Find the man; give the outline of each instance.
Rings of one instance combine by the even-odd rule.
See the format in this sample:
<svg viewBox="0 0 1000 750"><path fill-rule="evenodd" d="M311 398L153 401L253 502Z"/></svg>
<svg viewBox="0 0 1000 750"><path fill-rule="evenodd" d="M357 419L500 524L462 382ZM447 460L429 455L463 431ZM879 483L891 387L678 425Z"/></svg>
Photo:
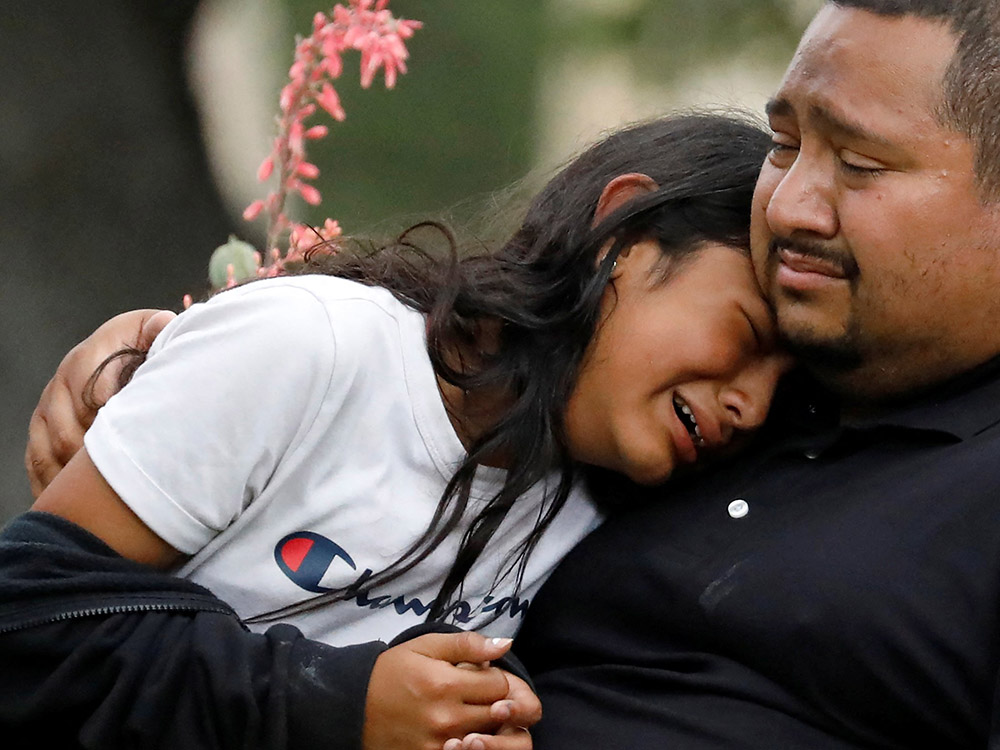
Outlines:
<svg viewBox="0 0 1000 750"><path fill-rule="evenodd" d="M515 648L534 673L546 716L534 731L535 748L803 748L1000 747L997 694L1000 653L1000 501L996 494L1000 432L1000 239L1000 15L996 0L841 0L827 3L810 26L769 109L775 144L762 170L752 220L754 266L787 341L819 383L789 383L767 434L743 457L652 493L622 488L634 507L610 520L567 558L537 597Z"/></svg>
<svg viewBox="0 0 1000 750"><path fill-rule="evenodd" d="M786 396L765 443L732 465L657 493L641 507L608 522L570 554L536 598L515 648L534 676L546 716L534 733L536 748L805 748L1000 747L997 694L1000 647L1000 326L1000 32L997 3L878 0L827 2L807 31L768 112L775 142L759 178L752 223L753 262L786 341L830 393L809 392L800 412Z"/></svg>

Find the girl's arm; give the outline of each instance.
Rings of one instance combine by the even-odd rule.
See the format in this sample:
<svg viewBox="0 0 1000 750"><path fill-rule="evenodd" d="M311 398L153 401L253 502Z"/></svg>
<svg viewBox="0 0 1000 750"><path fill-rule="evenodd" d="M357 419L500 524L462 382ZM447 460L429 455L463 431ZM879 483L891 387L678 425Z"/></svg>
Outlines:
<svg viewBox="0 0 1000 750"><path fill-rule="evenodd" d="M500 724L488 705L468 705L466 700L504 697L508 687L500 670L468 671L448 662L474 662L495 658L508 647L472 633L423 635L390 648L378 642L335 648L306 639L292 626L276 625L263 634L248 633L231 609L200 586L125 559L79 527L48 514L29 513L13 520L0 534L0 700L0 724L9 747L187 748L193 750L246 747L277 748L321 745L326 750L424 750L471 731L490 731ZM485 737L487 750L531 750L529 735ZM511 719L524 726L537 720L529 700Z"/></svg>
<svg viewBox="0 0 1000 750"><path fill-rule="evenodd" d="M369 703L365 731L370 741L365 750L383 750L390 747L419 747L415 744L396 744L391 738L404 742L462 736L463 732L489 731L506 721L511 730L502 730L499 736L483 735L480 745L488 750L529 750L531 736L515 727L532 725L541 714L537 699L525 684L510 676L516 687L512 692L494 670L478 675L459 673L447 657L467 662L493 658L481 638L464 651L446 640L429 644L419 639L388 650L374 666L372 688L361 698ZM125 342L130 342L149 316L136 312L110 322L65 358L34 414L28 449L29 472L41 490L59 471L63 462L80 448L82 434L95 415L72 395L81 391L94 366ZM162 567L174 563L180 554L149 529L120 499L99 473L85 451L80 451L34 507L79 523L128 558ZM91 663L85 656L81 661L72 651L72 641L52 633L57 651L79 667ZM216 633L222 644L207 649L212 653L227 654L226 642L237 648L239 639L254 640L260 637L244 632L237 635ZM0 677L0 695L11 685L14 692L31 695L31 688L12 673ZM177 644L159 655L181 665L193 655ZM207 678L224 674L225 666L213 663L201 663ZM329 685L341 698L351 697L347 687L357 675L344 674L345 684L340 688ZM133 636L131 629L115 630L123 647ZM331 672L345 668L339 657L326 660ZM156 698L135 696L155 711ZM490 698L499 700L492 708L488 704L465 702ZM417 660L428 667L428 671L409 669ZM128 615L127 622L147 619L143 614ZM13 641L0 639L0 655ZM100 624L108 615L89 619L89 625ZM75 623L64 626L78 633L83 624ZM314 720L318 726L330 715L328 711ZM42 674L47 661L41 658L37 663ZM13 651L27 655L27 651L13 645ZM341 651L317 644L320 650ZM194 641L183 640L181 645L194 646ZM308 722L308 710L298 712ZM61 669L57 661L49 663L55 669ZM363 670L360 677L367 681L368 672ZM400 713L405 698L407 711Z"/></svg>
<svg viewBox="0 0 1000 750"><path fill-rule="evenodd" d="M120 360L104 368L98 381L93 386L91 399L85 398L93 374L105 359L125 346L147 351L159 333L176 316L170 311L136 310L113 317L67 354L44 391L30 421L25 463L35 502L31 509L58 515L90 531L124 557L160 568L170 567L180 559L180 553L150 530L120 498L100 474L83 448L83 435L96 416L96 406L107 401L116 392Z"/></svg>
<svg viewBox="0 0 1000 750"><path fill-rule="evenodd" d="M278 624L263 634L248 633L230 608L196 584L122 558L97 539L76 526L49 514L29 513L13 520L0 534L0 725L4 728L4 747L181 748L192 750L255 747L263 748L322 747L326 750L358 750L362 745L367 684L374 661L387 647L377 642L337 649L304 638L294 627Z"/></svg>
<svg viewBox="0 0 1000 750"><path fill-rule="evenodd" d="M81 449L43 491L33 505L32 510L50 513L71 521L96 536L123 557L161 569L175 564L182 555L154 533L119 497L96 469L85 449Z"/></svg>
<svg viewBox="0 0 1000 750"><path fill-rule="evenodd" d="M239 516L313 419L332 376L335 344L324 304L307 289L261 283L235 290L189 310L153 343L151 334L172 318L168 312L139 311L114 318L68 354L45 391L31 421L26 461L38 503L34 509L57 513L87 528L128 558L162 567L176 563L181 554L193 555ZM92 374L105 357L133 343L154 351L125 392L115 395L117 361L112 361L92 388L93 400L84 398ZM59 473L63 461L78 451L86 433L87 451L82 451ZM93 404L109 402L98 417ZM58 475L56 486L45 486Z"/></svg>

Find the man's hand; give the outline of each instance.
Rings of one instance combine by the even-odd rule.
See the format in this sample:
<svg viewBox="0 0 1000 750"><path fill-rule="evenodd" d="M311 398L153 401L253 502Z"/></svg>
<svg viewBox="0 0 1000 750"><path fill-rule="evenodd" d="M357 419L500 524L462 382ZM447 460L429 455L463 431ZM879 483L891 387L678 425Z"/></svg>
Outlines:
<svg viewBox="0 0 1000 750"><path fill-rule="evenodd" d="M25 463L33 495L36 499L82 446L84 433L96 415L96 410L84 400L84 394L88 381L97 368L107 357L126 346L146 350L167 323L175 317L174 313L164 310L137 310L118 315L105 323L68 353L45 388L30 421ZM121 362L112 362L103 372L94 387L93 395L97 404L102 404L117 391Z"/></svg>
<svg viewBox="0 0 1000 750"><path fill-rule="evenodd" d="M474 632L425 635L389 649L379 657L372 672L367 698L363 750L441 750L447 740L473 733L493 733L502 727L506 716L520 715L519 701L525 697L517 693L511 696L510 674L485 664L503 655L510 647L510 639L488 639Z"/></svg>

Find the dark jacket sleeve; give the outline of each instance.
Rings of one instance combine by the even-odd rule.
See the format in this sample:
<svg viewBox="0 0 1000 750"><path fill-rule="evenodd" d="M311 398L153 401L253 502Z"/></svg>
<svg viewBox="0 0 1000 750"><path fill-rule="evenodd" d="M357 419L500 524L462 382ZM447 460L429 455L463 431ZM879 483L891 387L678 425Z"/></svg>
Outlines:
<svg viewBox="0 0 1000 750"><path fill-rule="evenodd" d="M121 558L95 537L59 517L31 512L12 521L0 534L0 721L4 748L36 747L135 748L186 748L286 748L314 746L330 750L360 749L368 681L373 663L387 645L376 642L338 649L307 639L294 627L278 624L261 635L248 632L230 608L200 586Z"/></svg>

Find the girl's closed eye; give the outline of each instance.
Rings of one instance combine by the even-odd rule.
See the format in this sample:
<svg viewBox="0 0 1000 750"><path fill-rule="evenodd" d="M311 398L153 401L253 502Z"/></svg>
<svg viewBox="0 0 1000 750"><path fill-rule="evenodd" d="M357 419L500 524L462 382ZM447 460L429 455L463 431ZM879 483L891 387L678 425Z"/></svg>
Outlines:
<svg viewBox="0 0 1000 750"><path fill-rule="evenodd" d="M661 118L618 131L591 147L555 176L529 204L517 231L504 243L460 248L447 226L424 221L377 250L360 241L341 253L319 254L294 275L251 282L183 312L131 384L103 408L74 463L40 495L35 507L76 522L129 558L167 568L186 555L199 558L176 573L212 588L253 632L278 621L306 627L311 638L334 645L387 640L424 618L511 638L534 593L561 557L600 521L598 502L581 476L585 464L636 482L658 483L696 462L706 465L738 435L762 425L783 366L759 348L771 322L750 258L749 223L754 192L769 140L767 133L735 116L686 115ZM493 657L479 649L469 658L432 658L397 645L344 679L370 705L397 707L402 674L417 688L438 683L415 668L452 676L455 661L478 664ZM404 729L386 713L366 711L365 730L418 738L436 730L424 718L461 702L428 687L421 711L407 710ZM494 724L476 717L454 723L458 737ZM503 679L487 702L510 700L511 686ZM460 677L484 683L491 669Z"/></svg>

